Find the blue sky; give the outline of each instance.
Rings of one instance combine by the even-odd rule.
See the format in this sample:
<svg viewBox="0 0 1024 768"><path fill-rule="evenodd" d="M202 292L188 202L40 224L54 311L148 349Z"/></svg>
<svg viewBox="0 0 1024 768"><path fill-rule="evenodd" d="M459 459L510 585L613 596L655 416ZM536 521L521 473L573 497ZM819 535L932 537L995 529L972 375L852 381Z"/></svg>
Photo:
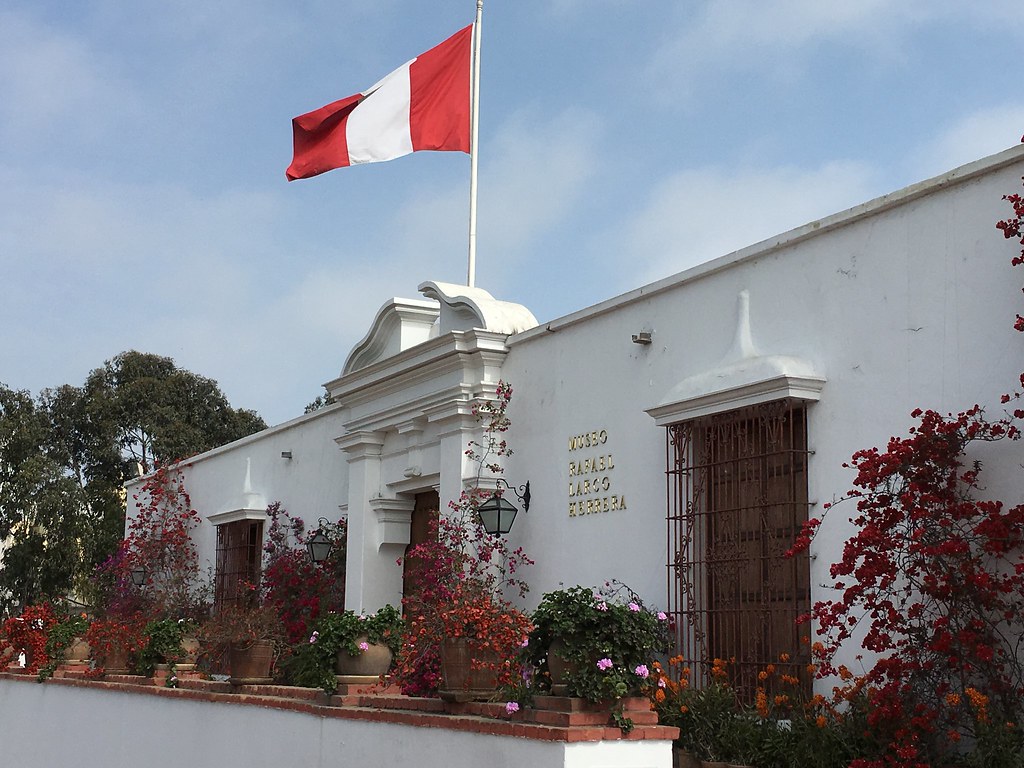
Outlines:
<svg viewBox="0 0 1024 768"><path fill-rule="evenodd" d="M416 297L420 281L465 281L469 156L426 152L286 184L293 116L356 92L472 21L476 1L370 0L5 0L0 18L0 382L21 390L82 383L89 370L126 348L172 356L179 365L217 380L235 406L257 409L272 424L294 417L334 378L382 303L392 296ZM832 4L818 0L647 2L632 0L485 0L484 15L477 285L549 320L1013 145L1024 132L1019 73L1024 34L1016 1L872 0Z"/></svg>

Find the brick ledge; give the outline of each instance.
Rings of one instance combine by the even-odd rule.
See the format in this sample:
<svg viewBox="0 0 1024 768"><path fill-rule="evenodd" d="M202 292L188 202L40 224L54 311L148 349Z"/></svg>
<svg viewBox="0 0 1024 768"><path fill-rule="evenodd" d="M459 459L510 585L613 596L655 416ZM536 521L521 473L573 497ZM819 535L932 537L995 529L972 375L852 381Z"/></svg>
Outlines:
<svg viewBox="0 0 1024 768"><path fill-rule="evenodd" d="M607 724L607 710L576 699L557 697L538 697L539 706L508 715L503 704L473 702L461 704L446 703L438 699L408 697L386 691L380 693L352 690L330 697L318 689L273 685L237 686L214 681L186 680L179 689L154 686L151 678L117 676L112 680L88 680L79 674L46 680L45 685L85 687L127 694L157 696L194 701L221 702L244 706L257 706L306 713L315 716L448 729L490 735L572 743L608 740L673 740L678 737L678 728L656 724L656 715L631 702L626 709L637 725L628 735ZM0 681L40 685L35 676L14 672L0 672Z"/></svg>

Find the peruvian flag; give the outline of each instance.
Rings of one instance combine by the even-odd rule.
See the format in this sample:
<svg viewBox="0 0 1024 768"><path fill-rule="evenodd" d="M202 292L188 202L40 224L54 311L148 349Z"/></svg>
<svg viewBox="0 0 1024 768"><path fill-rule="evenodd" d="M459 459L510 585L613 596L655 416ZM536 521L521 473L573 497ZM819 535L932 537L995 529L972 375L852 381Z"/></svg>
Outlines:
<svg viewBox="0 0 1024 768"><path fill-rule="evenodd" d="M286 172L288 180L308 178L336 168L357 164L390 160L420 150L444 150L470 152L470 80L473 25L469 25L435 47L398 68L369 89L293 119L294 157Z"/></svg>

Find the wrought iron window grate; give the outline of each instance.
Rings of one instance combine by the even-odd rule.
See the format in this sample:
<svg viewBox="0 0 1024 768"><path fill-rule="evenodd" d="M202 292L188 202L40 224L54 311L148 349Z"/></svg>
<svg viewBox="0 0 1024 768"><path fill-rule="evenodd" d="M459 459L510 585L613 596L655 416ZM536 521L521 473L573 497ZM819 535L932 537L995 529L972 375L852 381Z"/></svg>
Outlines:
<svg viewBox="0 0 1024 768"><path fill-rule="evenodd" d="M240 604L252 596L252 587L258 585L260 574L263 526L263 521L242 520L220 525L217 529L216 567L215 576L215 604L218 608Z"/></svg>
<svg viewBox="0 0 1024 768"><path fill-rule="evenodd" d="M726 661L729 677L744 699L751 699L759 683L757 674L773 663L777 678L783 674L799 679L806 690L810 682L807 626L797 626L796 619L810 609L809 561L806 553L793 558L784 557L808 516L806 408L800 403L777 401L668 426L666 439L668 499L667 521L669 603L674 620L677 648L696 685L707 685L715 658Z"/></svg>

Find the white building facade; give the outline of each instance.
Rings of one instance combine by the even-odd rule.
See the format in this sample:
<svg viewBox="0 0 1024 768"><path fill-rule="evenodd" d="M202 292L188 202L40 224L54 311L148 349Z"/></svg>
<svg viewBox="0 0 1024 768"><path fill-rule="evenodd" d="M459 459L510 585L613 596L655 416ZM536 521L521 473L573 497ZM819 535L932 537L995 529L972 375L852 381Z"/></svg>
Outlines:
<svg viewBox="0 0 1024 768"><path fill-rule="evenodd" d="M676 615L682 652L695 660L723 656L758 665L786 652L803 659L796 615L828 596L828 570L851 531L841 505L827 518L807 559L784 559L801 522L850 488L853 473L842 466L855 451L906 433L915 407L956 413L978 403L999 414L999 396L1019 383L1022 337L1012 329L1022 283L1009 263L1016 250L993 226L1009 212L1001 197L1018 190L1024 171L1024 148L1018 147L550 322L538 323L528 309L471 288L427 281L419 287L422 298L388 300L327 390L333 402L328 407L189 460L185 471L193 505L205 518L199 532L201 557L215 563L218 527L232 525L259 537L267 504L274 501L307 521L349 519L347 605L367 612L402 599L404 576L398 559L425 531L425 521L476 480L477 468L464 456L467 443L481 434L472 408L504 379L513 386L505 477L513 487L529 482L533 500L508 537L537 561L528 577L533 602L558 585L598 585L617 578L654 605ZM994 498L1013 499L1024 454L1016 444L985 460L984 486Z"/></svg>

